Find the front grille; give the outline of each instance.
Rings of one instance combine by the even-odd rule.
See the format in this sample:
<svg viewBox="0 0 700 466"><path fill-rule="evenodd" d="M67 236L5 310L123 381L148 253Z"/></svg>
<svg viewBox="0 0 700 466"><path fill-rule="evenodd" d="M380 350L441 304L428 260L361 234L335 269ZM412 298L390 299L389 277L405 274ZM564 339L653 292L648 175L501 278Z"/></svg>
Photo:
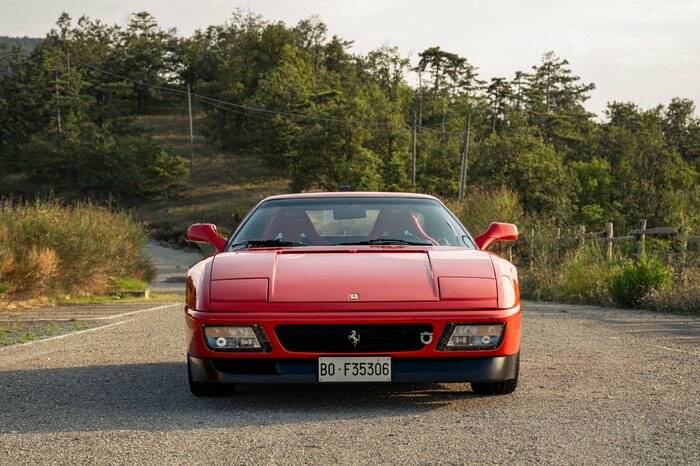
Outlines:
<svg viewBox="0 0 700 466"><path fill-rule="evenodd" d="M370 324L366 325L326 324L309 325L305 324L285 324L276 327L276 335L286 350L295 352L342 353L369 352L391 352L420 350L427 345L423 342L432 340L432 326L428 324Z"/></svg>

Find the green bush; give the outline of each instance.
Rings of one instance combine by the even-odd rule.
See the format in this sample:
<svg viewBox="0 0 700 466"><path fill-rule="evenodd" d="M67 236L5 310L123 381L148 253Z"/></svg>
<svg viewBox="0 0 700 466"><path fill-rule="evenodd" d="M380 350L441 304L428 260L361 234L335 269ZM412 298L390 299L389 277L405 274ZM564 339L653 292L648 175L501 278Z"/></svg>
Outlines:
<svg viewBox="0 0 700 466"><path fill-rule="evenodd" d="M0 210L0 281L7 285L6 295L13 299L25 299L61 295L105 294L115 288L117 279L127 277L148 281L153 278L155 271L149 259L144 256L142 250L146 237L141 227L133 222L128 215L114 212L91 203L80 203L70 206L52 200L3 206Z"/></svg>
<svg viewBox="0 0 700 466"><path fill-rule="evenodd" d="M449 203L450 209L454 212L473 235L477 235L486 230L491 222L504 222L521 224L523 220L523 210L517 193L505 187L497 188L476 186L469 189L463 203L453 202Z"/></svg>
<svg viewBox="0 0 700 466"><path fill-rule="evenodd" d="M669 289L672 283L673 271L671 267L653 258L643 257L637 261L628 261L614 274L609 279L609 293L614 303L619 306L629 308L638 306L642 303L642 299L650 293Z"/></svg>
<svg viewBox="0 0 700 466"><path fill-rule="evenodd" d="M573 251L564 261L561 267L561 272L557 278L555 297L560 300L568 302L587 303L605 303L607 299L607 284L611 276L615 271L615 267L607 261L600 245L596 242L589 242Z"/></svg>

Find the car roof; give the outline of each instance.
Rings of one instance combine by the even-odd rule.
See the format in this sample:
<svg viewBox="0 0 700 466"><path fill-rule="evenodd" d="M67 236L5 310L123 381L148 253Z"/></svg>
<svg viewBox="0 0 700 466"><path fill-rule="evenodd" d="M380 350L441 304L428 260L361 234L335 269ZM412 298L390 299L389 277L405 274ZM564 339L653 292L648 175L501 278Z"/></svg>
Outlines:
<svg viewBox="0 0 700 466"><path fill-rule="evenodd" d="M429 199L438 200L433 196L424 194L397 192L365 192L361 191L351 192L339 191L341 192L317 192L301 193L278 195L268 197L263 200L263 202L272 200L287 199L321 198L346 198L350 197L357 198L402 198L425 199Z"/></svg>

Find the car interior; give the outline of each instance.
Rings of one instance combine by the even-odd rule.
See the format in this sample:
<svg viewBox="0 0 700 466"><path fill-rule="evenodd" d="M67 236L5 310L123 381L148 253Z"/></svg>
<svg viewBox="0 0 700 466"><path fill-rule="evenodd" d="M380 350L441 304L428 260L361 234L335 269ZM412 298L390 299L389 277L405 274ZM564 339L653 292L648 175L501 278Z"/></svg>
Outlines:
<svg viewBox="0 0 700 466"><path fill-rule="evenodd" d="M405 206L379 206L375 209L341 206L331 207L325 206L321 209L311 209L303 207L270 207L260 238L285 241L317 246L358 243L374 240L388 239L405 241L411 243L430 245L465 245L460 242L462 234L455 231L454 227L427 208L424 213Z"/></svg>

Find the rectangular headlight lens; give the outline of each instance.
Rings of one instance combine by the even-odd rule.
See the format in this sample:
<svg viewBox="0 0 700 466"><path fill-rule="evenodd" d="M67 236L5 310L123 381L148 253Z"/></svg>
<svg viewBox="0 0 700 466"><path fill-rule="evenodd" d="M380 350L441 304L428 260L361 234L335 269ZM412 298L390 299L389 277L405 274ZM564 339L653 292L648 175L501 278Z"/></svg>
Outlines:
<svg viewBox="0 0 700 466"><path fill-rule="evenodd" d="M204 332L207 344L212 350L260 350L262 347L257 335L253 328L249 326L222 326L218 327L205 327Z"/></svg>
<svg viewBox="0 0 700 466"><path fill-rule="evenodd" d="M496 348L500 344L504 328L502 324L468 325L460 324L456 324L452 327L452 331L443 349L451 350L464 349L489 349Z"/></svg>

